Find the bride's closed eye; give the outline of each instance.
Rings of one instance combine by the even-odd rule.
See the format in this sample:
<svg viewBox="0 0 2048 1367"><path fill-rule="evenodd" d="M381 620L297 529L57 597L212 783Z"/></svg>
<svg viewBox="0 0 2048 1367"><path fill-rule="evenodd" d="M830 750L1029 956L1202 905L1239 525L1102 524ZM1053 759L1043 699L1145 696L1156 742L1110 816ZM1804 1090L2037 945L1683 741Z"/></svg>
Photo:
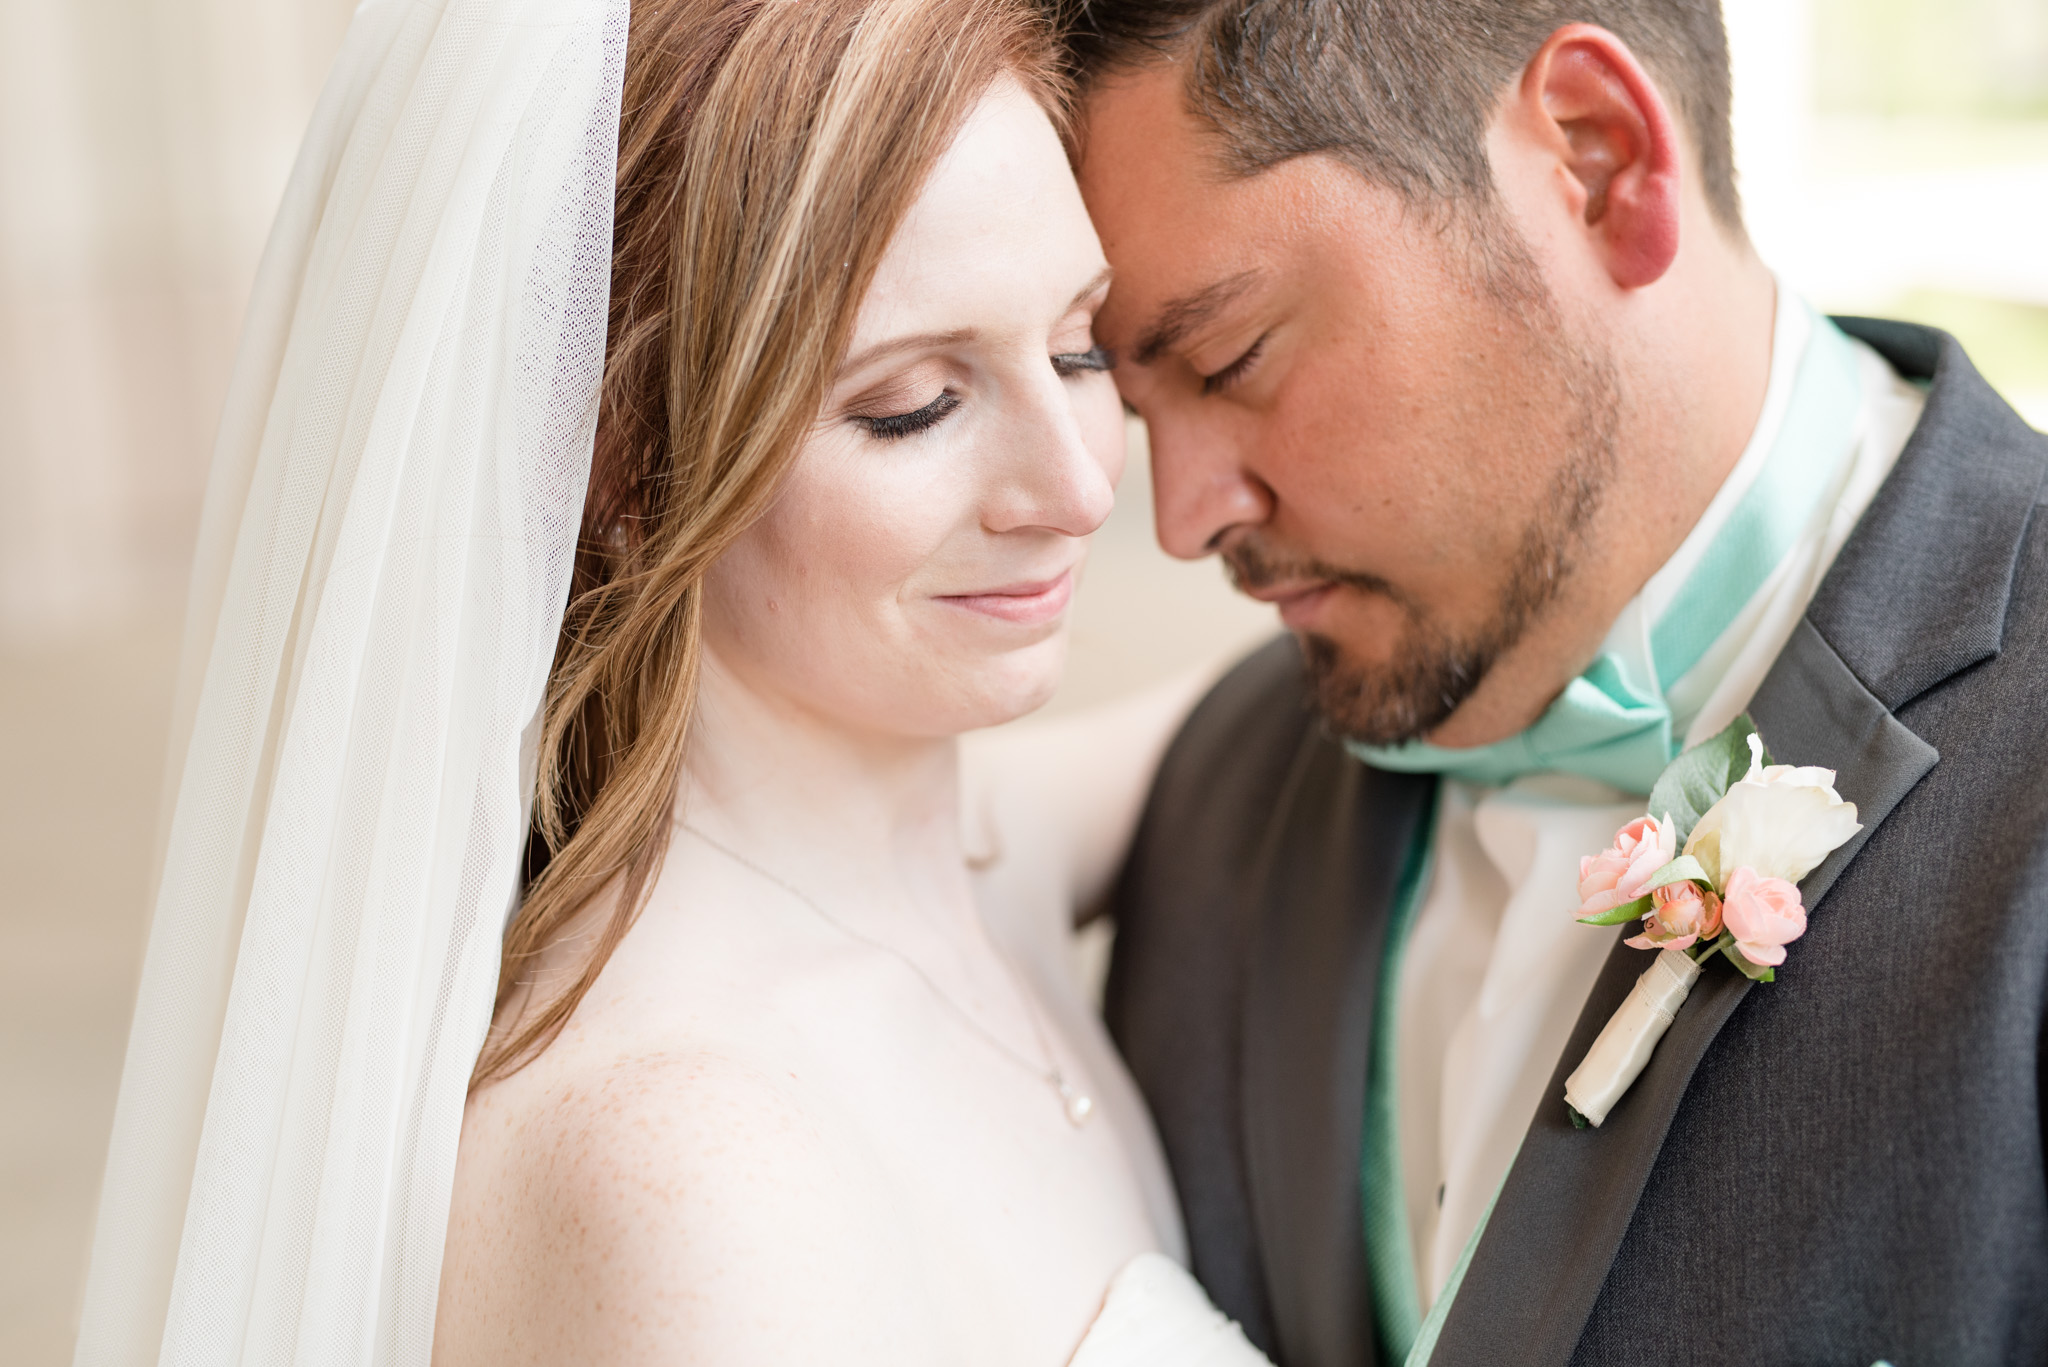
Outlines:
<svg viewBox="0 0 2048 1367"><path fill-rule="evenodd" d="M928 403L914 410L892 414L853 414L850 419L874 437L885 440L901 439L927 430L937 425L960 406L961 400L949 391L943 391Z"/></svg>
<svg viewBox="0 0 2048 1367"><path fill-rule="evenodd" d="M852 413L848 418L873 437L883 440L898 440L929 430L961 407L962 399L947 389L919 408L895 413ZM1093 346L1085 351L1053 354L1049 359L1056 374L1063 378L1110 371L1116 362L1115 354L1102 346Z"/></svg>
<svg viewBox="0 0 2048 1367"><path fill-rule="evenodd" d="M1083 352L1055 354L1050 358L1055 372L1064 378L1091 372L1105 372L1113 369L1116 362L1115 354L1106 348L1096 345Z"/></svg>

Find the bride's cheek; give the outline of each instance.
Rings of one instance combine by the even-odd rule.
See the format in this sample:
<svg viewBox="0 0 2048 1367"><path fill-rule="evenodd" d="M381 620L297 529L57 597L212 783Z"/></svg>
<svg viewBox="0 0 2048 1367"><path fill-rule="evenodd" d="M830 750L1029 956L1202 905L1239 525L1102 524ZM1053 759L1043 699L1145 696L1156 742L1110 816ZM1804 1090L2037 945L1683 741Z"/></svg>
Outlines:
<svg viewBox="0 0 2048 1367"><path fill-rule="evenodd" d="M1102 469L1112 488L1120 487L1126 463L1129 437L1126 415L1116 389L1106 374L1081 386L1075 402L1076 417L1081 429L1083 443Z"/></svg>

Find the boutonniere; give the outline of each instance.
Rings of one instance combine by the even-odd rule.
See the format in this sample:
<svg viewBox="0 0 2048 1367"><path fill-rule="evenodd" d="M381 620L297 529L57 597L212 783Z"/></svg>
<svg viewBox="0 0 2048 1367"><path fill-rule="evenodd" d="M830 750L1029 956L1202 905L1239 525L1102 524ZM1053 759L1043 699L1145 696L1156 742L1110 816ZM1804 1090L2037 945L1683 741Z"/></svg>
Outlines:
<svg viewBox="0 0 2048 1367"><path fill-rule="evenodd" d="M1581 859L1579 921L1600 927L1642 920L1642 933L1625 941L1633 947L1662 949L1569 1078L1564 1095L1575 1126L1599 1126L1640 1073L1710 957L1720 953L1754 981L1771 982L1807 923L1797 883L1860 829L1855 808L1834 791L1834 770L1774 764L1746 713L1718 735L1683 754L1663 771L1652 790L1649 813L1622 828L1607 851Z"/></svg>

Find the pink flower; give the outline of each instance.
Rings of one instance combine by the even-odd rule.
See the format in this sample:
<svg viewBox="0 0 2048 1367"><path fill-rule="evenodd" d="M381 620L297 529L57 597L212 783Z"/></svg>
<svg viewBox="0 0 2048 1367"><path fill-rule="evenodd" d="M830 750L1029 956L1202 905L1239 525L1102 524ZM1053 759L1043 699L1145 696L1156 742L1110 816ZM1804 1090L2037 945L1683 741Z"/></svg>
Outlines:
<svg viewBox="0 0 2048 1367"><path fill-rule="evenodd" d="M1653 911L1645 918L1644 933L1625 941L1632 947L1644 949L1670 948L1683 949L1702 939L1712 940L1721 930L1723 915L1721 901L1711 890L1702 889L1692 881L1681 881L1652 891Z"/></svg>
<svg viewBox="0 0 2048 1367"><path fill-rule="evenodd" d="M1759 875L1754 868L1746 865L1736 868L1726 881L1723 901L1726 926L1735 935L1735 948L1753 963L1772 967L1783 963L1786 956L1783 946L1800 937L1806 929L1806 917L1797 887L1784 879Z"/></svg>
<svg viewBox="0 0 2048 1367"><path fill-rule="evenodd" d="M1668 816L1663 823L1647 815L1628 824L1617 833L1611 846L1599 855L1581 857L1579 891L1582 902L1579 917L1597 916L1643 896L1651 878L1676 856L1676 832Z"/></svg>

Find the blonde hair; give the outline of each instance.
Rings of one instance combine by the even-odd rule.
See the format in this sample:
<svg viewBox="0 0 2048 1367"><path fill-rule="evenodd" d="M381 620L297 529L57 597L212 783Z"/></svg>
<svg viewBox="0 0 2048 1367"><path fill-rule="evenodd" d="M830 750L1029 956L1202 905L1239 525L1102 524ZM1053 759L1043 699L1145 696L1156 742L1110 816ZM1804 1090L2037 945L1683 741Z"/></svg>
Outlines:
<svg viewBox="0 0 2048 1367"><path fill-rule="evenodd" d="M1057 118L1064 100L1050 34L1024 0L635 0L622 103L609 330L598 433L574 583L544 706L526 894L504 937L496 1021L471 1087L513 1074L555 1040L636 917L667 847L702 655L704 572L767 507L820 409L848 343L860 302L895 229L969 112L998 77L1013 75ZM615 901L562 985L544 988L532 980L537 962L603 892Z"/></svg>

